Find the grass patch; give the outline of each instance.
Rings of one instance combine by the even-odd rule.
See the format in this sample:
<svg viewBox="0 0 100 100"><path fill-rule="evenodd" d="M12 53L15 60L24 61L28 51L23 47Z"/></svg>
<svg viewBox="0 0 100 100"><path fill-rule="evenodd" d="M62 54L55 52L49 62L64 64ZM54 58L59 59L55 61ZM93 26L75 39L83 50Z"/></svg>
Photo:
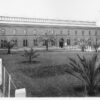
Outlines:
<svg viewBox="0 0 100 100"><path fill-rule="evenodd" d="M29 63L28 64L36 64L41 62L39 61L34 61L36 60L32 61L31 62L31 63L28 61L22 61L21 63L25 64Z"/></svg>
<svg viewBox="0 0 100 100"><path fill-rule="evenodd" d="M66 73L65 70L67 69L67 65L66 64L64 65L59 65L45 66L40 67L42 66L38 67L32 68L20 68L19 70L21 71L26 75L32 78L41 78L52 77L56 75L61 75Z"/></svg>
<svg viewBox="0 0 100 100"><path fill-rule="evenodd" d="M67 69L66 63L70 62L69 61L68 58L71 57L77 59L77 53L81 54L79 55L84 55L87 57L91 56L92 53L88 53L74 52L70 52L62 51L64 52L54 51L54 50L49 52L39 51L37 52L41 55L35 60L37 62L32 62L31 64L27 63L26 59L21 56L24 53L22 52L12 52L12 54L11 55L7 55L4 51L2 55L2 51L0 51L0 58L4 59L3 60L3 64L12 76L14 82L18 88L26 88L27 92L27 96L30 97L44 97L67 96L84 96L82 89L78 89L73 87L80 86L80 87L82 86L82 82L78 80L72 76L66 73L65 74L66 67Z"/></svg>

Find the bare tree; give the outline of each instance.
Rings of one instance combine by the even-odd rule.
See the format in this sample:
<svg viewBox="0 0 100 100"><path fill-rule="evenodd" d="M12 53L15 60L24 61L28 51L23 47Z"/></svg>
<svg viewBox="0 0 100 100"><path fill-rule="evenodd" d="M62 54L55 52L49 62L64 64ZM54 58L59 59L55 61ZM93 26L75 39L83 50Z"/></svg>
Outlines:
<svg viewBox="0 0 100 100"><path fill-rule="evenodd" d="M15 43L11 41L6 41L5 46L8 50L7 54L11 54L11 49L14 47Z"/></svg>

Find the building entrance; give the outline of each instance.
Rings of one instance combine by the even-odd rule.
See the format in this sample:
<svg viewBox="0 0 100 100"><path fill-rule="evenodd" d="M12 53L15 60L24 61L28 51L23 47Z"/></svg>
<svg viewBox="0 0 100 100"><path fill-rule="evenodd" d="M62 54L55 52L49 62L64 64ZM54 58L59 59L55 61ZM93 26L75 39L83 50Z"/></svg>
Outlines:
<svg viewBox="0 0 100 100"><path fill-rule="evenodd" d="M62 37L59 41L59 47L63 48L64 46L64 39Z"/></svg>

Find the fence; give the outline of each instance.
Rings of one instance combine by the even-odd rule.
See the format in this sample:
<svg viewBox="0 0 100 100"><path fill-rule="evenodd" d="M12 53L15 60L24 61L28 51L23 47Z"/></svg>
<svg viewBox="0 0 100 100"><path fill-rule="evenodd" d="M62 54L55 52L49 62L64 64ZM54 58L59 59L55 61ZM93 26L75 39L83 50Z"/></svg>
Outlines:
<svg viewBox="0 0 100 100"><path fill-rule="evenodd" d="M22 93L21 93L21 89L17 89L17 88L12 78L11 74L8 72L8 70L2 65L2 59L0 59L0 84L2 86L2 92L3 92L2 94L3 94L3 97L21 97L22 96L22 97L25 97L26 96L26 90L24 89L24 91L22 91ZM23 89L22 89L23 90ZM21 94L21 95L20 95Z"/></svg>

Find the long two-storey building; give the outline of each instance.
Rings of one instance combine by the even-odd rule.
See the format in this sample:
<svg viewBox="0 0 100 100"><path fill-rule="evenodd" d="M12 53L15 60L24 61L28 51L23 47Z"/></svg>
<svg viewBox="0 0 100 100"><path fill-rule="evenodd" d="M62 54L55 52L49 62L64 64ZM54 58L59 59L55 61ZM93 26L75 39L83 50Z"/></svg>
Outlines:
<svg viewBox="0 0 100 100"><path fill-rule="evenodd" d="M70 45L76 45L80 43L81 42L86 41L90 41L92 43L96 42L96 39L99 44L100 40L100 27L97 27L96 22L80 21L61 20L51 19L47 19L31 18L13 17L8 17L0 16L0 48L4 48L5 46L6 41L11 41L15 42L15 47L21 48L24 47L40 47L45 45L45 42L48 38L49 42L49 46L57 46L59 47L61 41L63 41L63 44Z"/></svg>

